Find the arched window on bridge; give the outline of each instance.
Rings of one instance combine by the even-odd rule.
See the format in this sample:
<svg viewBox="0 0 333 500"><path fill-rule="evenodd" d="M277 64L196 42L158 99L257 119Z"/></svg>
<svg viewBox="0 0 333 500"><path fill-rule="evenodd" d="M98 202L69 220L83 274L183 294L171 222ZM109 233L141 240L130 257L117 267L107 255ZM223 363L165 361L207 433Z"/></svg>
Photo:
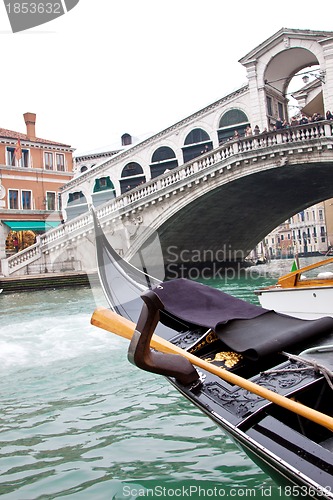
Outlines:
<svg viewBox="0 0 333 500"><path fill-rule="evenodd" d="M237 131L240 136L244 136L245 130L249 123L247 115L242 111L238 109L231 109L226 112L222 117L219 124L218 134L219 144L223 143L227 141L233 137L235 131Z"/></svg>
<svg viewBox="0 0 333 500"><path fill-rule="evenodd" d="M95 183L93 192L92 196L93 204L94 206L98 206L114 198L115 198L115 189L113 184L109 176L95 179Z"/></svg>
<svg viewBox="0 0 333 500"><path fill-rule="evenodd" d="M88 170L88 167L86 166L82 166L80 169L80 173L82 173Z"/></svg>
<svg viewBox="0 0 333 500"><path fill-rule="evenodd" d="M68 197L68 202L66 210L68 219L72 219L84 213L88 210L88 206L86 198L82 192L83 191L77 191L79 192L70 193Z"/></svg>
<svg viewBox="0 0 333 500"><path fill-rule="evenodd" d="M163 174L167 170L171 170L178 166L178 161L176 158L175 152L169 147L163 146L157 149L154 153L152 157L152 162L150 166L151 178L154 178L158 176Z"/></svg>
<svg viewBox="0 0 333 500"><path fill-rule="evenodd" d="M183 151L183 155L184 163L190 161L194 158L206 152L211 150L213 147L212 142L207 132L199 128L195 128L186 137L184 144Z"/></svg>
<svg viewBox="0 0 333 500"><path fill-rule="evenodd" d="M121 175L120 185L122 194L145 182L146 180L142 167L138 163L134 162L129 162L124 168Z"/></svg>

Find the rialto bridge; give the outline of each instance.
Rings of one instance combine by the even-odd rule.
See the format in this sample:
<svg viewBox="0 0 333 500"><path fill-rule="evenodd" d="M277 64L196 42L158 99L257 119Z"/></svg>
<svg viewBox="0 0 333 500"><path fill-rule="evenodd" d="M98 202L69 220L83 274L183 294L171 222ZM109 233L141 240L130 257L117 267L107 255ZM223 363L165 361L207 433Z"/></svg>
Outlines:
<svg viewBox="0 0 333 500"><path fill-rule="evenodd" d="M280 129L277 123L290 119L289 86L296 74L313 79L293 95L298 107L310 117L315 111L324 117L327 110L333 110L333 32L282 29L240 60L246 69L248 82L238 90L142 142L101 158L93 167L85 160L79 167L79 173L62 191L62 202L66 215L66 223L42 235L34 245L16 255L2 261L2 273L6 276L53 270L58 262L80 263L81 269L92 270L95 266L94 236L89 206L94 205L100 220L115 249L128 260L136 262L137 252L157 235L165 264L178 264L187 259L229 261L242 260L256 244L281 222L305 208L333 196L333 121L321 121ZM252 126L252 136L243 136L247 125ZM259 127L260 133L254 136L254 125ZM153 266L156 253L149 256ZM232 138L236 130L242 138Z"/></svg>
<svg viewBox="0 0 333 500"><path fill-rule="evenodd" d="M223 261L242 260L255 245L271 230L293 214L322 200L333 197L333 121L325 121L229 142L110 201L96 208L97 215L114 248L129 261L135 261L138 252L148 240L157 236L165 264L180 264L185 260L214 260ZM83 269L91 271L95 265L94 236L91 213L87 212L42 235L38 243L2 262L8 265L3 270L6 275L25 273L28 267L31 272L39 261L48 272L59 261L80 262ZM158 255L150 254L151 266L161 264L153 261Z"/></svg>

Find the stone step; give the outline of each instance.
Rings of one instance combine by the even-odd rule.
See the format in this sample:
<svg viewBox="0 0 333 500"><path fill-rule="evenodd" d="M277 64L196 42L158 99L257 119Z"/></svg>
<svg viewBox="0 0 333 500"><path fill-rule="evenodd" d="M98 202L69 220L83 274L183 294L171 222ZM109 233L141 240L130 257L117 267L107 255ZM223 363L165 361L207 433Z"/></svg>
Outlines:
<svg viewBox="0 0 333 500"><path fill-rule="evenodd" d="M65 287L88 286L92 284L99 284L99 281L97 273L88 274L85 272L77 272L75 273L65 273L57 274L53 273L28 276L19 276L7 278L8 277L0 277L0 290L3 289L3 294L11 293L21 291L34 291L44 289L51 289Z"/></svg>

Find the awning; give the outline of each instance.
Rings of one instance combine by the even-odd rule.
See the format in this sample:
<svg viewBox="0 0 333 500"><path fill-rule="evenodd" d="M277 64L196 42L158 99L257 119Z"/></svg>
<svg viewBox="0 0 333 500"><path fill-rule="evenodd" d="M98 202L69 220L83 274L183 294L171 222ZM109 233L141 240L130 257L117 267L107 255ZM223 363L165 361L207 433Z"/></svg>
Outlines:
<svg viewBox="0 0 333 500"><path fill-rule="evenodd" d="M38 231L46 231L58 226L61 223L58 221L34 221L30 220L12 221L3 220L2 222L6 224L11 230L16 231L23 231L27 230Z"/></svg>

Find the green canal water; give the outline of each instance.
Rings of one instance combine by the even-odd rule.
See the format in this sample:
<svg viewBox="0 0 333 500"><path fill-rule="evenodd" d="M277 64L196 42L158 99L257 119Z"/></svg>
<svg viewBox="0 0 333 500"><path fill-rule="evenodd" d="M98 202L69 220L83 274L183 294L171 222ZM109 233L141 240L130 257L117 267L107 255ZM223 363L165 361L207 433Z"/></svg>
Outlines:
<svg viewBox="0 0 333 500"><path fill-rule="evenodd" d="M127 361L127 341L90 325L90 317L96 305L106 305L101 289L88 287L0 295L0 494L2 500L70 499L95 500L149 498L291 498L289 493L278 488L211 420L178 394L165 379L139 370ZM290 270L291 261L276 261L271 264L252 268L243 276L220 281L213 280L209 284L257 304L253 289L273 282L282 272Z"/></svg>

